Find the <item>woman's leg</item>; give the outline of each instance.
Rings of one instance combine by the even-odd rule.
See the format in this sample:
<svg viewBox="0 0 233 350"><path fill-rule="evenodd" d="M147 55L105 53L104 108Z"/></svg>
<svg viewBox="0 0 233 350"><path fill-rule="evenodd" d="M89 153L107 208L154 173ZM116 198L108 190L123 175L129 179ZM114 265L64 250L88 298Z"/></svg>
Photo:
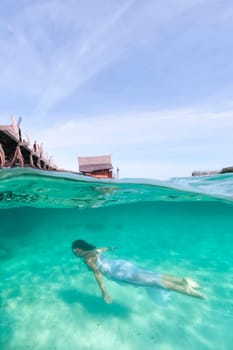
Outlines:
<svg viewBox="0 0 233 350"><path fill-rule="evenodd" d="M181 278L169 275L167 275L163 274L163 280L169 282L171 282L183 285L185 283L189 285L191 287L195 289L200 289L201 287L198 283L188 277Z"/></svg>
<svg viewBox="0 0 233 350"><path fill-rule="evenodd" d="M134 268L129 276L127 276L127 283L131 284L144 286L149 287L155 286L187 295L199 298L204 298L202 294L197 291L196 290L195 286L199 287L195 282L189 279L176 277L174 276L159 274L153 272L138 268ZM126 278L124 281L126 282Z"/></svg>
<svg viewBox="0 0 233 350"><path fill-rule="evenodd" d="M162 276L162 281L164 288L169 290L184 294L190 296L196 297L199 298L204 299L204 296L197 291L188 283L187 282L185 278L178 278L174 277L170 278L171 276L163 275Z"/></svg>
<svg viewBox="0 0 233 350"><path fill-rule="evenodd" d="M163 281L171 282L183 285L183 278L178 277L164 274L162 274Z"/></svg>

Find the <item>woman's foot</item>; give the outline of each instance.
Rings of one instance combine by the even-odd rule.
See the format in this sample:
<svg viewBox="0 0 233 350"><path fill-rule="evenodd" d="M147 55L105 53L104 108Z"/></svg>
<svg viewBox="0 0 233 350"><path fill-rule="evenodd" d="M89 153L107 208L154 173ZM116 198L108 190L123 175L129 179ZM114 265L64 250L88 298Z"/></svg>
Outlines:
<svg viewBox="0 0 233 350"><path fill-rule="evenodd" d="M200 293L195 289L197 289L201 288L197 283L189 278L184 278L184 287L186 291L187 294L197 298L204 299L206 298Z"/></svg>
<svg viewBox="0 0 233 350"><path fill-rule="evenodd" d="M197 298L204 299L205 299L204 295L198 292L198 291L187 285L186 285L185 289L188 296L189 295Z"/></svg>
<svg viewBox="0 0 233 350"><path fill-rule="evenodd" d="M201 287L198 283L191 279L187 277L185 277L184 280L185 284L190 287L194 289L200 289Z"/></svg>

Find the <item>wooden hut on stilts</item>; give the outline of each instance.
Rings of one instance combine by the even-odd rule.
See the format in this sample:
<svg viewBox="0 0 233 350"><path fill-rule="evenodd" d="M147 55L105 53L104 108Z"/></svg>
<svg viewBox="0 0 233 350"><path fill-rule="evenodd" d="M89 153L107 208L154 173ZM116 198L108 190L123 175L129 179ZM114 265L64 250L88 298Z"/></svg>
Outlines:
<svg viewBox="0 0 233 350"><path fill-rule="evenodd" d="M91 176L97 178L112 178L113 176L113 171L112 173L113 167L111 161L111 156L109 155L105 155L101 156L83 157L78 157L79 168L79 172L84 175Z"/></svg>
<svg viewBox="0 0 233 350"><path fill-rule="evenodd" d="M43 157L42 147L41 149L39 146L37 150L31 149L29 141L22 140L20 127L16 123L14 118L12 115L12 121L10 125L0 125L0 168L7 167L13 167L17 166L22 167L29 167L36 168L44 170L56 170L56 167L50 164L50 162Z"/></svg>

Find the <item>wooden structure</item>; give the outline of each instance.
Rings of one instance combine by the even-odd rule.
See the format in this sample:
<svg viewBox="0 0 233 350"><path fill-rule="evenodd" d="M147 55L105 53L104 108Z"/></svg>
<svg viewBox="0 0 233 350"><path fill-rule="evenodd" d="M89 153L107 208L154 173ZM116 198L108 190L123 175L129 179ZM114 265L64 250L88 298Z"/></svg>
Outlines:
<svg viewBox="0 0 233 350"><path fill-rule="evenodd" d="M199 171L194 171L192 172L192 176L207 176L211 175L218 174L221 172L219 171L210 171L204 170L206 171L201 171L197 170Z"/></svg>
<svg viewBox="0 0 233 350"><path fill-rule="evenodd" d="M221 170L204 171L194 171L192 172L192 176L207 176L216 174L231 173L233 172L233 166L229 166L231 167L226 167L221 169Z"/></svg>
<svg viewBox="0 0 233 350"><path fill-rule="evenodd" d="M37 168L45 170L56 170L54 166L51 165L49 161L44 158L40 151L35 151L30 148L29 142L21 141L20 131L16 125L13 124L9 125L0 125L0 168L5 167L14 167L16 166Z"/></svg>
<svg viewBox="0 0 233 350"><path fill-rule="evenodd" d="M84 157L78 157L79 168L79 172L84 175L91 176L97 178L111 178L113 177L112 172L113 167L111 163L111 156L109 155L102 155L104 156Z"/></svg>

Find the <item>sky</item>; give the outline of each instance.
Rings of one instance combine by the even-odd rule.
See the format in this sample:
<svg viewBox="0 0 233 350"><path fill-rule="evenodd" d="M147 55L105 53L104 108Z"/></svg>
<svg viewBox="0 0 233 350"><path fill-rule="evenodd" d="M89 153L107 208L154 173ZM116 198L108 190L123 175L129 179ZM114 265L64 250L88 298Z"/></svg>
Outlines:
<svg viewBox="0 0 233 350"><path fill-rule="evenodd" d="M42 143L45 151L59 168L78 171L77 156L111 155L115 173L118 166L120 178L142 178L165 179L176 177L191 176L193 170L217 170L227 166L233 166L233 11L233 2L228 0L40 0L0 0L0 124L10 124L10 117L13 113L16 118L22 117L21 127L23 135L28 131L31 142Z"/></svg>

